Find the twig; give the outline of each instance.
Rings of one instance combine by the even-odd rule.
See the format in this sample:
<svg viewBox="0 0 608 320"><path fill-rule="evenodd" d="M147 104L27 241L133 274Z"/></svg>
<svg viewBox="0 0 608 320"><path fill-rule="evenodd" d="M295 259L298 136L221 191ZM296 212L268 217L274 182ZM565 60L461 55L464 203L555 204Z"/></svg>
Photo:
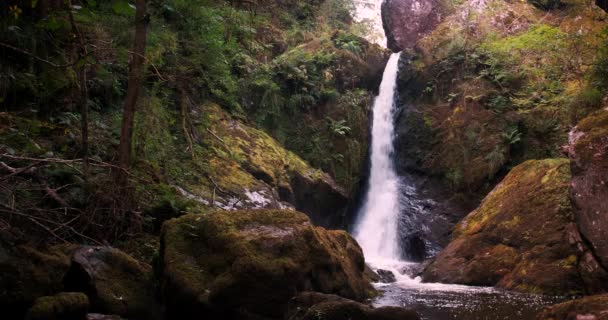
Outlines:
<svg viewBox="0 0 608 320"><path fill-rule="evenodd" d="M31 57L39 61L47 64L53 67L58 68L64 68L69 67L76 64L78 62L77 61L64 64L60 65L52 62L50 61L37 56L25 50L16 47L6 43L0 42L0 46L4 47Z"/></svg>
<svg viewBox="0 0 608 320"><path fill-rule="evenodd" d="M208 128L205 129L217 139L224 144L225 147L226 145L227 144L223 141L225 140L223 140L212 131Z"/></svg>

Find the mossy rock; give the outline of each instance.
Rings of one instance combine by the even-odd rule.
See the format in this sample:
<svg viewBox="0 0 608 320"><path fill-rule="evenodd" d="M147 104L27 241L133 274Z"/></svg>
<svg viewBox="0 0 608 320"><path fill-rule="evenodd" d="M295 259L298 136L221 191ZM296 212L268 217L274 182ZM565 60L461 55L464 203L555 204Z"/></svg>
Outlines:
<svg viewBox="0 0 608 320"><path fill-rule="evenodd" d="M74 292L63 292L53 296L46 296L38 298L28 312L25 320L80 320L84 319L89 308L89 299L84 293Z"/></svg>
<svg viewBox="0 0 608 320"><path fill-rule="evenodd" d="M591 115L580 122L570 134L570 145L567 149L572 160L573 177L572 182L572 196L576 209L575 213L577 222L581 232L591 245L593 252L605 271L608 271L608 244L605 233L608 228L608 186L606 182L608 178L608 111L602 110ZM608 290L608 284L604 284L603 289Z"/></svg>
<svg viewBox="0 0 608 320"><path fill-rule="evenodd" d="M584 292L585 288L577 264L581 254L569 240L569 230L573 223L573 209L569 198L570 164L568 159L529 160L513 169L495 189L482 201L481 205L456 226L453 232L453 240L424 271L423 277L425 281L494 286L528 292L554 294L575 294Z"/></svg>
<svg viewBox="0 0 608 320"><path fill-rule="evenodd" d="M365 266L362 251L353 238L344 231L331 231L312 226L308 217L300 212L285 210L253 210L249 211L219 211L208 214L191 214L165 222L161 235L160 272L163 298L169 316L184 319L193 319L202 317L224 319L246 317L252 315L269 318L281 318L290 298L300 291L311 290L337 294L356 300L364 300L373 289L364 273Z"/></svg>
<svg viewBox="0 0 608 320"><path fill-rule="evenodd" d="M546 308L542 313L538 315L537 320L564 320L575 319L598 320L608 320L608 295L604 294L605 295L590 296L575 300L562 303Z"/></svg>
<svg viewBox="0 0 608 320"><path fill-rule="evenodd" d="M24 245L15 244L12 239L8 239L4 234L0 234L0 307L3 311L3 317L10 319L22 319L29 308L36 298L55 294L62 291L63 287L62 282L63 277L70 265L69 251L73 250L71 246L62 246L43 251Z"/></svg>
<svg viewBox="0 0 608 320"><path fill-rule="evenodd" d="M85 292L91 298L91 309L96 312L119 315L131 319L157 319L161 317L160 308L155 299L155 282L151 266L136 260L118 249L107 247L83 247L74 253L70 269L65 277L65 285L68 290Z"/></svg>
<svg viewBox="0 0 608 320"><path fill-rule="evenodd" d="M285 317L286 320L418 320L419 318L416 312L407 309L396 307L387 307L373 308L367 305L335 295L318 293L319 292L303 292L291 300L289 304L289 309Z"/></svg>

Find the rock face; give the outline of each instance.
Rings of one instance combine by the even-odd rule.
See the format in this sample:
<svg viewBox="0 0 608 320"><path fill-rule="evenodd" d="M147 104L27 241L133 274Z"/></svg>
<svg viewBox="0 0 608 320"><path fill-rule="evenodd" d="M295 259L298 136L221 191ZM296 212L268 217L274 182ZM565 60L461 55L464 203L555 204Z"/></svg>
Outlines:
<svg viewBox="0 0 608 320"><path fill-rule="evenodd" d="M209 177L212 182L212 187L201 185L186 185L177 187L178 192L188 199L227 210L250 209L276 209L290 207L308 214L315 224L327 227L335 227L341 225L348 203L348 194L327 173L313 168L294 153L283 148L278 142L265 132L250 126L232 117L216 105L210 104L203 107L202 112L210 118L209 136L204 138L216 144L217 150L222 150L226 154L211 156L209 162L212 170Z"/></svg>
<svg viewBox="0 0 608 320"><path fill-rule="evenodd" d="M440 2L437 0L385 0L381 5L383 25L387 39L387 44L390 49L396 52L413 47L416 42L425 35L433 30L441 20L442 16Z"/></svg>
<svg viewBox="0 0 608 320"><path fill-rule="evenodd" d="M343 231L329 231L312 225L307 216L296 211L280 210L250 210L252 211L218 212L202 215L190 214L164 223L161 235L160 263L159 267L163 299L167 309L167 316L182 319L213 319L282 318L288 302L298 291L315 291L337 294L355 300L364 300L373 289L364 275L365 267L361 249L350 235Z"/></svg>
<svg viewBox="0 0 608 320"><path fill-rule="evenodd" d="M286 320L417 320L419 318L415 312L403 308L393 307L387 307L375 308L347 299L335 295L312 292L303 292L291 300L289 304L289 309L285 317Z"/></svg>
<svg viewBox="0 0 608 320"><path fill-rule="evenodd" d="M563 303L552 306L544 310L537 318L537 320L608 320L608 295L599 295L597 296L592 296Z"/></svg>
<svg viewBox="0 0 608 320"><path fill-rule="evenodd" d="M121 251L110 247L82 247L73 254L71 266L65 277L65 285L68 290L85 292L90 298L92 310L103 313L120 315L132 319L159 319L161 315L155 299L155 293L153 273L151 267L134 259Z"/></svg>
<svg viewBox="0 0 608 320"><path fill-rule="evenodd" d="M575 213L577 224L582 235L591 245L592 253L606 271L608 268L608 241L606 241L606 232L608 228L608 111L601 111L581 121L571 133L570 138L569 154L572 161L572 198L576 208Z"/></svg>
<svg viewBox="0 0 608 320"><path fill-rule="evenodd" d="M425 270L423 275L424 281L494 286L528 292L560 294L586 292L581 278L586 271L580 269L579 259L582 254L577 248L576 229L573 225L573 216L571 203L569 198L570 162L566 159L550 159L546 160L531 160L517 166L503 180L482 202L480 206L455 227L452 241Z"/></svg>

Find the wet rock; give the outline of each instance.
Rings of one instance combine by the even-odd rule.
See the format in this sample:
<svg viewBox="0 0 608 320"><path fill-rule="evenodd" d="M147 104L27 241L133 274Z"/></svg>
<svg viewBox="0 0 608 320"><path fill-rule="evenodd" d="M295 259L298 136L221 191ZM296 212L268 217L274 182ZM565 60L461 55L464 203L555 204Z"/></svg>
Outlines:
<svg viewBox="0 0 608 320"><path fill-rule="evenodd" d="M397 307L389 307L373 308L367 305L351 300L334 295L318 293L319 292L303 292L290 301L288 310L285 317L286 320L398 320L415 320L419 319L418 315L413 311Z"/></svg>
<svg viewBox="0 0 608 320"><path fill-rule="evenodd" d="M461 284L494 286L528 292L555 294L581 293L585 291L579 266L581 252L568 239L568 230L574 219L569 195L570 165L568 159L550 159L546 160L531 160L517 166L503 180L482 202L480 206L457 225L451 242L424 271L423 280L431 282L457 283Z"/></svg>
<svg viewBox="0 0 608 320"><path fill-rule="evenodd" d="M72 292L63 292L53 296L47 296L41 297L35 300L34 304L27 313L26 320L83 320L89 308L89 299L84 293Z"/></svg>
<svg viewBox="0 0 608 320"><path fill-rule="evenodd" d="M107 315L94 313L90 313L86 315L85 320L125 320L125 319L117 315Z"/></svg>
<svg viewBox="0 0 608 320"><path fill-rule="evenodd" d="M436 0L421 1L415 0L385 0L381 6L383 25L387 39L387 44L390 49L396 52L413 47L417 41L430 32L438 25L442 17L441 3Z"/></svg>
<svg viewBox="0 0 608 320"><path fill-rule="evenodd" d="M537 318L537 320L608 320L608 295L600 295L596 296L591 296L559 304L546 308Z"/></svg>
<svg viewBox="0 0 608 320"><path fill-rule="evenodd" d="M384 283L391 283L396 282L396 278L393 272L389 270L379 269L377 269L376 272L377 273L379 277L378 281Z"/></svg>
<svg viewBox="0 0 608 320"><path fill-rule="evenodd" d="M606 241L606 230L608 230L608 185L608 111L603 110L582 120L570 134L570 143L567 149L572 162L572 191L571 196L575 206L576 221L582 235L591 245L591 252L605 270L608 270L608 241Z"/></svg>
<svg viewBox="0 0 608 320"><path fill-rule="evenodd" d="M291 179L291 186L294 193L295 206L296 210L306 213L315 224L324 227L336 227L340 225L345 218L348 201L348 196L345 191L341 188L328 176L324 174L322 177L316 176L314 172L307 173L303 174L294 172Z"/></svg>
<svg viewBox="0 0 608 320"><path fill-rule="evenodd" d="M133 319L160 319L161 313L155 298L155 289L152 268L148 265L138 261L121 251L110 247L83 247L73 254L70 268L65 277L65 285L68 290L85 292L90 298L92 311L109 314L114 314Z"/></svg>
<svg viewBox="0 0 608 320"><path fill-rule="evenodd" d="M8 319L23 319L25 314L36 298L55 294L63 290L62 279L70 264L68 246L55 247L44 251L38 250L26 245L15 244L14 240L7 234L0 232L0 309L2 309L2 317Z"/></svg>
<svg viewBox="0 0 608 320"><path fill-rule="evenodd" d="M192 214L165 222L161 236L160 270L163 299L167 308L167 316L178 319L189 319L273 318L280 318L284 313L289 299L299 291L310 290L337 294L357 300L364 300L373 290L365 273L365 267L362 251L353 238L344 231L330 231L312 225L308 217L300 212L284 210L253 210L229 212L221 211L203 215Z"/></svg>

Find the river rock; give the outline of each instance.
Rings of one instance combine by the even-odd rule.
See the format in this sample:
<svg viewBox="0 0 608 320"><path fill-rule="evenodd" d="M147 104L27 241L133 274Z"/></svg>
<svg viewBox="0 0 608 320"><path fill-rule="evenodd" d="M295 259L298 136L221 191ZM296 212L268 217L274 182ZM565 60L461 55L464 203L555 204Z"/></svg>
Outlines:
<svg viewBox="0 0 608 320"><path fill-rule="evenodd" d="M55 294L63 290L62 279L70 265L69 250L68 246L57 247L42 251L24 244L15 246L15 239L5 232L0 232L0 308L2 312L2 317L6 319L23 319L28 309L36 298Z"/></svg>
<svg viewBox="0 0 608 320"><path fill-rule="evenodd" d="M608 295L599 295L595 296L591 296L559 304L546 308L537 318L537 320L608 320Z"/></svg>
<svg viewBox="0 0 608 320"><path fill-rule="evenodd" d="M515 167L493 191L485 198L477 209L472 212L456 226L452 241L424 271L423 280L430 282L440 282L487 286L494 286L528 292L555 294L580 293L585 291L579 267L579 262L582 252L578 250L575 242L569 240L574 220L573 210L569 197L570 164L568 159L529 160Z"/></svg>
<svg viewBox="0 0 608 320"><path fill-rule="evenodd" d="M319 292L302 292L291 300L285 318L287 320L415 320L419 319L418 315L413 311L407 309L396 307L389 307L373 308L367 305L335 295L318 293Z"/></svg>
<svg viewBox="0 0 608 320"><path fill-rule="evenodd" d="M178 319L218 319L281 318L286 310L288 300L300 291L310 290L336 294L356 300L364 300L373 290L365 273L364 259L361 249L353 238L345 231L332 231L313 226L306 214L288 210L252 210L231 212L221 211L205 214L191 214L167 221L162 227L159 271L161 276L162 295L167 309L167 316Z"/></svg>
<svg viewBox="0 0 608 320"><path fill-rule="evenodd" d="M53 296L47 296L41 297L35 300L34 304L30 309L25 319L28 320L80 320L84 319L89 308L89 299L84 293L74 292L63 292Z"/></svg>
<svg viewBox="0 0 608 320"><path fill-rule="evenodd" d="M120 250L109 247L82 247L73 254L71 266L65 277L65 285L68 290L85 292L90 298L92 311L108 314L116 314L131 319L159 319L161 315L158 305L155 299L155 290L153 272L151 266L136 260Z"/></svg>
<svg viewBox="0 0 608 320"><path fill-rule="evenodd" d="M389 270L379 269L377 269L376 272L377 273L379 277L378 281L384 283L391 283L396 282L396 278L393 272Z"/></svg>
<svg viewBox="0 0 608 320"><path fill-rule="evenodd" d="M608 270L608 243L606 235L608 229L608 111L603 110L582 120L570 134L569 155L572 161L572 198L575 205L575 215L580 232L589 242L594 256L605 270Z"/></svg>
<svg viewBox="0 0 608 320"><path fill-rule="evenodd" d="M425 35L431 32L439 23L442 17L441 3L437 0L427 0L423 1L417 0L385 0L382 4L381 9L383 25L387 39L387 44L390 49L396 52L413 47L417 41Z"/></svg>

